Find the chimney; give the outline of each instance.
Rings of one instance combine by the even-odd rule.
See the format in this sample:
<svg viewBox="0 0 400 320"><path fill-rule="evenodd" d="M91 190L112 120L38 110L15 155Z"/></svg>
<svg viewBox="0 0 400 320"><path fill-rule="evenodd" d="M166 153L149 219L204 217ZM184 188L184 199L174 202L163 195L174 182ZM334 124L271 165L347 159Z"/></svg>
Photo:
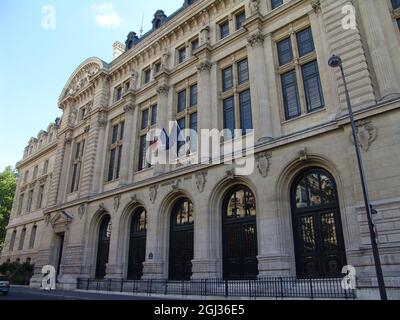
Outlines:
<svg viewBox="0 0 400 320"><path fill-rule="evenodd" d="M113 60L117 58L123 53L125 52L125 45L118 41L113 44Z"/></svg>

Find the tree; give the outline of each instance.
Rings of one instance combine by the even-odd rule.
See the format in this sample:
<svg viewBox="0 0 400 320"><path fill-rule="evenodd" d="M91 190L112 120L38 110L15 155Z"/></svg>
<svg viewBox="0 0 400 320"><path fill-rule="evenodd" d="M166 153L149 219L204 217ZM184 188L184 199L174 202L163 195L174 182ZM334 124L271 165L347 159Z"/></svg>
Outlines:
<svg viewBox="0 0 400 320"><path fill-rule="evenodd" d="M0 252L2 251L6 234L6 228L9 222L10 214L12 207L16 186L18 176L15 170L10 166L5 169L0 175Z"/></svg>

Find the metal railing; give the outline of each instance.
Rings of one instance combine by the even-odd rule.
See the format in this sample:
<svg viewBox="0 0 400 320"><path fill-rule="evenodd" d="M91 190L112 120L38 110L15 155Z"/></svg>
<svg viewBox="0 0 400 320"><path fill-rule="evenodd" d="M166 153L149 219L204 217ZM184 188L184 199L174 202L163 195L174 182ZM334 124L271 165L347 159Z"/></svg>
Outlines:
<svg viewBox="0 0 400 320"><path fill-rule="evenodd" d="M264 278L256 280L223 280L213 279L182 281L156 280L141 280L135 281L116 279L97 280L93 279L78 279L78 290L97 291L114 292L153 295L176 295L183 296L216 297L237 298L241 297L250 298L301 299L356 299L355 290L346 290L341 286L342 278L312 279L284 278Z"/></svg>

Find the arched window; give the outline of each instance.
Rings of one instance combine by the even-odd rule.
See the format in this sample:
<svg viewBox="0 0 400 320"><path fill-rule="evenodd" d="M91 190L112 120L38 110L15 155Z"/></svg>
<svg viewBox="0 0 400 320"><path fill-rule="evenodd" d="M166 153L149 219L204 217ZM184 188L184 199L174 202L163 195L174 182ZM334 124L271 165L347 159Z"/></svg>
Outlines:
<svg viewBox="0 0 400 320"><path fill-rule="evenodd" d="M107 215L102 218L100 225L99 233L98 248L97 258L96 275L96 279L104 279L106 275L106 265L108 264L109 254L110 241L112 228L111 219L109 215Z"/></svg>
<svg viewBox="0 0 400 320"><path fill-rule="evenodd" d="M171 215L170 238L170 247L169 280L190 280L192 273L192 269L194 233L194 210L192 202L186 198L181 198L174 206Z"/></svg>
<svg viewBox="0 0 400 320"><path fill-rule="evenodd" d="M143 262L145 261L146 253L146 246L147 224L147 211L143 208L139 208L134 211L133 216L131 221L130 236L128 268L128 280L140 280L143 275Z"/></svg>
<svg viewBox="0 0 400 320"><path fill-rule="evenodd" d="M258 267L257 256L258 252L257 239L256 210L256 202L254 194L250 189L245 186L239 186L230 190L225 197L223 205L223 267L224 279L228 280L235 279L255 279L258 275Z"/></svg>
<svg viewBox="0 0 400 320"><path fill-rule="evenodd" d="M296 254L297 275L300 277L320 277L337 276L341 274L342 267L346 264L346 259L340 213L340 209L335 180L329 173L322 169L316 168L312 168L303 172L296 178L292 187L291 195L295 248Z"/></svg>

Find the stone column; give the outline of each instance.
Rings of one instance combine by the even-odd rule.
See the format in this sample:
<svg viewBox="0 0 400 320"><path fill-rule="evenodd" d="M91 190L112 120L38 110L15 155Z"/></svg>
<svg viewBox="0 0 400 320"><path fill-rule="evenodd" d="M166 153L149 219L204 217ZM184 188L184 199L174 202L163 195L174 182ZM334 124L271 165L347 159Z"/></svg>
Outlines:
<svg viewBox="0 0 400 320"><path fill-rule="evenodd" d="M272 139L274 135L273 133L272 118L272 107L269 93L267 72L265 63L264 44L264 37L260 30L255 30L248 38L248 59L251 89L251 97L254 127L256 139L260 141L267 141Z"/></svg>
<svg viewBox="0 0 400 320"><path fill-rule="evenodd" d="M112 229L110 242L109 255L109 259L106 270L106 279L121 279L124 277L123 272L123 265L119 264L118 257L119 256L118 249L119 239L121 235L119 233L120 217L121 215L116 212L112 217Z"/></svg>
<svg viewBox="0 0 400 320"><path fill-rule="evenodd" d="M129 103L124 107L125 115L125 128L124 133L122 154L120 174L120 185L126 185L132 182L133 178L134 150L136 150L135 146L137 110L135 103Z"/></svg>
<svg viewBox="0 0 400 320"><path fill-rule="evenodd" d="M64 199L68 185L68 177L67 175L70 157L72 150L72 131L68 131L66 134L64 142L64 156L62 162L61 161L60 166L61 171L60 173L58 183L59 181L59 188L57 198L57 204L61 203L65 200Z"/></svg>
<svg viewBox="0 0 400 320"><path fill-rule="evenodd" d="M198 144L198 149L200 153L200 160L208 163L209 157L205 157L205 159L202 159L202 154L211 150L201 150L201 129L214 129L212 126L212 113L211 90L211 74L212 64L208 59L204 58L199 62L197 66L198 74L198 117L199 121L198 130L199 135L198 136L199 139ZM218 127L214 128L218 130Z"/></svg>
<svg viewBox="0 0 400 320"><path fill-rule="evenodd" d="M214 246L213 239L211 239L212 230L212 223L207 205L196 206L194 230L194 258L192 261L192 279L214 279L218 277L217 268L217 261L215 258ZM207 184L207 172L203 171L196 174L195 176L197 189L198 193L197 194L196 203L201 204L206 204L210 196L210 192L204 192Z"/></svg>
<svg viewBox="0 0 400 320"><path fill-rule="evenodd" d="M383 27L384 19L389 17L382 17L377 13L381 10L377 9L385 4L375 0L359 0L358 4L362 19L366 38L377 84L379 90L380 100L396 97L400 96L400 86L399 77L396 73L396 69L389 51L389 45L386 40L386 35Z"/></svg>
<svg viewBox="0 0 400 320"><path fill-rule="evenodd" d="M165 77L162 77L159 81L159 85L157 89L158 98L157 109L157 129L161 131L165 129L165 130L169 135L169 126L168 105L170 88ZM165 163L163 164L159 163L155 165L154 175L164 174L168 169L168 167Z"/></svg>

